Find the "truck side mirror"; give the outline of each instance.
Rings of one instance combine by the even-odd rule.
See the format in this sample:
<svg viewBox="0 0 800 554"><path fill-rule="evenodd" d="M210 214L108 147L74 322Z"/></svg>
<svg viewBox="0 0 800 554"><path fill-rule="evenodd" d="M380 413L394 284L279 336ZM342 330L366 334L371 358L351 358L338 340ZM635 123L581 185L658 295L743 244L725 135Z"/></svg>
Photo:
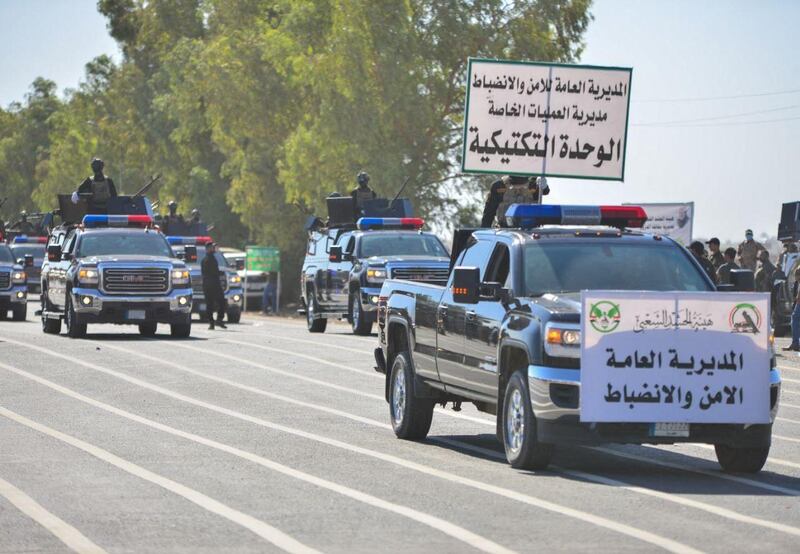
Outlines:
<svg viewBox="0 0 800 554"><path fill-rule="evenodd" d="M24 267L33 267L34 265L34 259L33 255L27 253L24 257Z"/></svg>
<svg viewBox="0 0 800 554"><path fill-rule="evenodd" d="M56 244L52 244L47 247L47 256L49 261L59 261L62 255L62 251L61 246Z"/></svg>
<svg viewBox="0 0 800 554"><path fill-rule="evenodd" d="M485 282L480 285L480 300L485 300L499 302L506 304L509 300L509 290L503 287L501 283L497 282Z"/></svg>
<svg viewBox="0 0 800 554"><path fill-rule="evenodd" d="M197 261L197 247L194 245L186 245L184 248L184 261L189 263L193 263Z"/></svg>
<svg viewBox="0 0 800 554"><path fill-rule="evenodd" d="M458 303L469 304L475 304L479 302L480 282L479 268L473 267L455 267L453 273L452 290L454 301Z"/></svg>
<svg viewBox="0 0 800 554"><path fill-rule="evenodd" d="M740 292L744 292L755 291L755 286L754 273L752 270L744 269L734 269L730 271L730 282L733 286L735 291Z"/></svg>
<svg viewBox="0 0 800 554"><path fill-rule="evenodd" d="M331 246L329 249L329 261L333 263L338 263L342 261L343 257L342 250L342 246Z"/></svg>

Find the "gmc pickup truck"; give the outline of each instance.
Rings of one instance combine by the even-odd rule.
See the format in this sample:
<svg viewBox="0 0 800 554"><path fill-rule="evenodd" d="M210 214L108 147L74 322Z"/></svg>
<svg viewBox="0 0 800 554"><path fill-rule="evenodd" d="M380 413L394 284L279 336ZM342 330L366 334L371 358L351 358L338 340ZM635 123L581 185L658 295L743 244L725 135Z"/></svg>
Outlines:
<svg viewBox="0 0 800 554"><path fill-rule="evenodd" d="M517 204L508 211L515 228L456 232L453 251L453 268L446 285L386 280L379 295L379 346L375 352L378 370L386 374L385 393L394 432L399 438L417 440L427 436L435 404L472 402L480 411L496 415L496 431L512 467L534 469L547 467L555 444L642 443L696 442L713 444L724 470L758 472L768 457L772 425L692 424L685 437L653 436L647 424L580 422L581 380L581 290L692 291L698 292L737 289L731 285L716 287L689 252L671 239L628 230L642 225L647 216L640 207L591 207L527 206L531 210L521 210ZM770 406L770 419L775 421L781 380L770 349Z"/></svg>
<svg viewBox="0 0 800 554"><path fill-rule="evenodd" d="M0 243L0 320L5 320L10 310L14 321L25 321L27 314L27 297L26 273L22 265L18 264L13 252L6 244Z"/></svg>

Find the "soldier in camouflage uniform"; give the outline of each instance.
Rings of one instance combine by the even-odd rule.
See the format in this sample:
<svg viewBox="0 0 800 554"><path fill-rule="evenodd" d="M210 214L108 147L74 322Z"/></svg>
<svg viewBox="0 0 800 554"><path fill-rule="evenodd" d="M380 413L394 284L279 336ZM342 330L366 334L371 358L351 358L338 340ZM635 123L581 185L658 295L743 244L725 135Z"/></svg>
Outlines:
<svg viewBox="0 0 800 554"><path fill-rule="evenodd" d="M363 208L366 202L377 198L376 194L368 185L370 177L366 172L362 171L358 173L357 178L358 187L351 191L351 195L355 202L358 211L360 212Z"/></svg>
<svg viewBox="0 0 800 554"><path fill-rule="evenodd" d="M531 204L539 202L540 194L540 187L536 177L515 176L507 175L493 183L486 199L481 223L481 227L491 227L496 217L498 225L506 228L505 213L508 207L513 204ZM549 188L545 181L541 188L541 193L545 195L549 194Z"/></svg>

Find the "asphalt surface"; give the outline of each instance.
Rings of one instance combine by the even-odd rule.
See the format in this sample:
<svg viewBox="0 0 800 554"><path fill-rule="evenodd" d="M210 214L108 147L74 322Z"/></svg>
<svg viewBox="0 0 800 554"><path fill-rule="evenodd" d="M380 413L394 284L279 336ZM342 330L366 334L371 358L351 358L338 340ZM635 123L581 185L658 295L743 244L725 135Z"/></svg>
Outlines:
<svg viewBox="0 0 800 554"><path fill-rule="evenodd" d="M770 459L760 475L730 475L720 472L712 449L699 445L652 447L559 448L551 471L519 472L507 467L490 418L465 405L463 412L437 411L428 441L417 443L396 440L388 424L388 408L383 399L383 377L372 370L375 338L353 337L345 325L330 325L324 335L310 335L301 321L251 316L225 330L209 331L197 324L191 340L171 340L164 325L155 340L140 338L133 327L91 326L86 341L45 335L32 315L26 323L0 322L0 552L270 552L375 552L641 551L710 552L748 551L797 552L800 541L800 356L778 357L784 384Z"/></svg>

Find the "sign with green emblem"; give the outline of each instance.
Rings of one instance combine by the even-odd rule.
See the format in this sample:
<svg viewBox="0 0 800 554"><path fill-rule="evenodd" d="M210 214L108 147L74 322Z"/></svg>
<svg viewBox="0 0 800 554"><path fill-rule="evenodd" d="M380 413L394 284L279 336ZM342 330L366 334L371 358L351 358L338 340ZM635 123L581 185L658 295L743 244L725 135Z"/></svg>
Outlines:
<svg viewBox="0 0 800 554"><path fill-rule="evenodd" d="M246 263L245 268L252 271L275 272L280 272L280 250L274 247L260 246L246 246Z"/></svg>

